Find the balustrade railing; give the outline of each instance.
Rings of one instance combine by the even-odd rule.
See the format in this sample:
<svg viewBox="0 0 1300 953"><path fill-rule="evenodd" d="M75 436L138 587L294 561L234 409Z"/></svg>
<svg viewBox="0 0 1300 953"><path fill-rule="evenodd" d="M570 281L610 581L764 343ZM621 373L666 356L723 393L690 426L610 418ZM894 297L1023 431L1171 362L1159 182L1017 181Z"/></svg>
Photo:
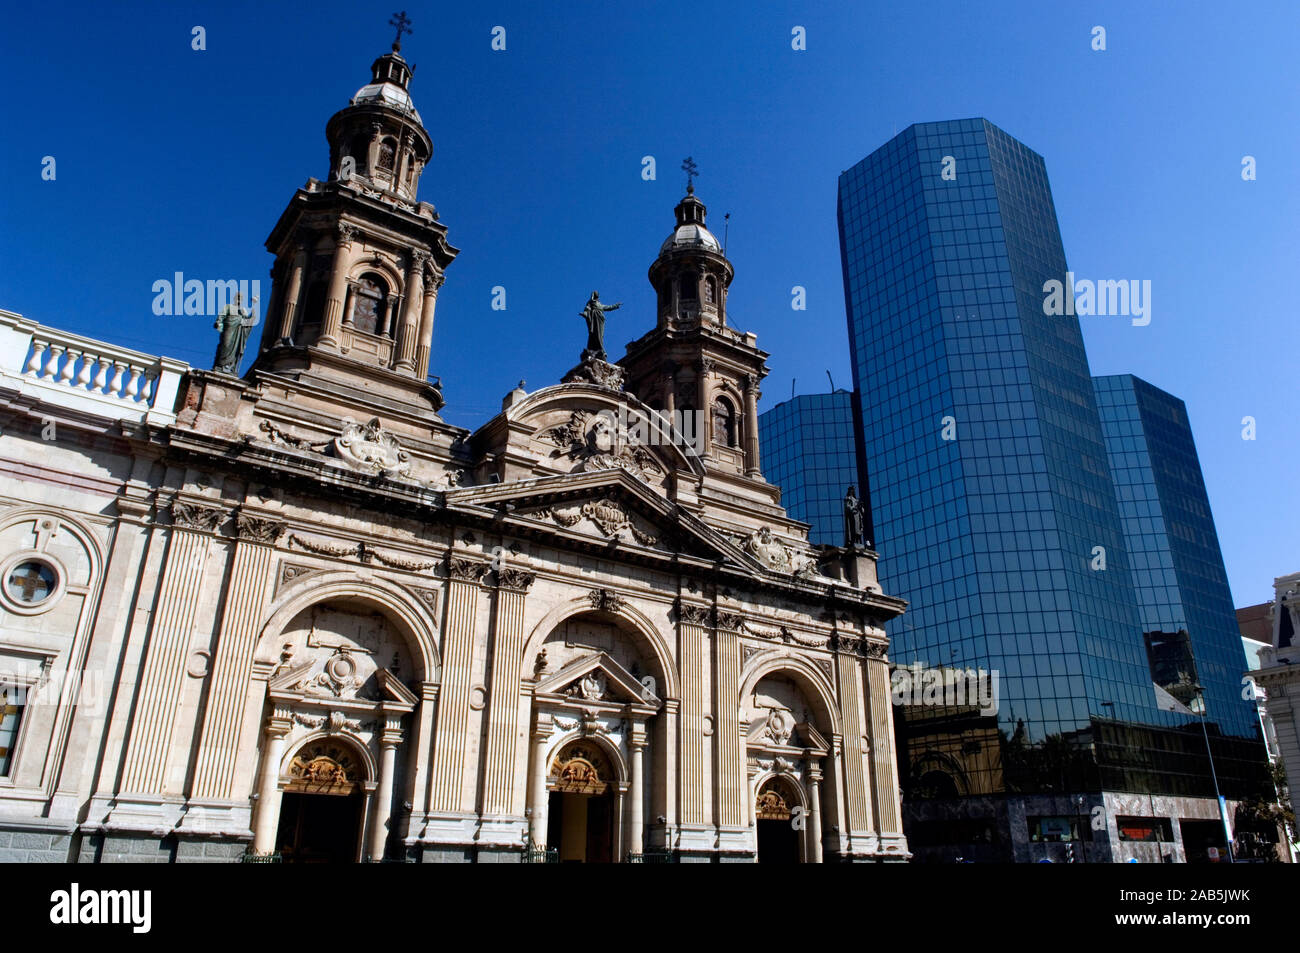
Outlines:
<svg viewBox="0 0 1300 953"><path fill-rule="evenodd" d="M33 382L93 398L97 403L117 406L120 410L167 422L171 418L181 376L190 368L184 362L146 354L30 322L11 312L0 311L0 373L6 378Z"/></svg>

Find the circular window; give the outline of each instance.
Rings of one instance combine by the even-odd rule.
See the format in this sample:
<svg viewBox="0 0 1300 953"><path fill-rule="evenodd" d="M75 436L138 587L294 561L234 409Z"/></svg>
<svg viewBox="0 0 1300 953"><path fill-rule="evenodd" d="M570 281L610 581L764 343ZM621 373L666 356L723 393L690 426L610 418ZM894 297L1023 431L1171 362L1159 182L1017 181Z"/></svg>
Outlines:
<svg viewBox="0 0 1300 953"><path fill-rule="evenodd" d="M43 562L29 559L18 563L10 568L5 577L4 585L6 594L10 600L23 607L34 608L47 601L56 591L58 575L51 566Z"/></svg>

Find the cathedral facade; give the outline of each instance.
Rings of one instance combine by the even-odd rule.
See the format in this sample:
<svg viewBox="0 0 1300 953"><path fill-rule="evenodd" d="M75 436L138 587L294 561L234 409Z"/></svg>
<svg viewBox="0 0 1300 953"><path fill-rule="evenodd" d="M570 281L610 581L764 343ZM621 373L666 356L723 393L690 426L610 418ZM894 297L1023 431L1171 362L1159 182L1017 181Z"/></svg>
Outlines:
<svg viewBox="0 0 1300 953"><path fill-rule="evenodd" d="M347 106L329 120L330 173L298 190L268 237L273 283L255 359L245 376L235 376L249 330L231 309L212 372L63 332L0 311L0 838L0 859L31 861L899 861L909 857L901 826L884 626L905 604L879 591L873 551L852 538L842 547L813 546L760 471L757 402L767 354L726 320L732 268L690 186L648 274L658 301L652 326L614 363L603 350L603 305L588 302L588 346L560 384L506 395L500 414L472 432L444 421L442 391L429 377L436 299L458 252L433 207L416 196L433 145L409 94L410 70L395 44Z"/></svg>

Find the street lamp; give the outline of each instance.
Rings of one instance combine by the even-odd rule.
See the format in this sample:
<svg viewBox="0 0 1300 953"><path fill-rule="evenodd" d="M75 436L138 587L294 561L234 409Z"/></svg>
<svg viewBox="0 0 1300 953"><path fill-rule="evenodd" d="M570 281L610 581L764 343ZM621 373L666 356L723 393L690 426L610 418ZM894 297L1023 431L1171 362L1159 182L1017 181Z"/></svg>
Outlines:
<svg viewBox="0 0 1300 953"><path fill-rule="evenodd" d="M1224 831L1226 847L1229 863L1235 863L1235 859L1232 844L1232 838L1226 812L1226 803L1220 794L1214 763L1205 720L1207 706L1205 701L1204 687L1198 683L1192 686L1196 693L1193 703L1199 708L1199 712L1193 707L1193 713L1199 713L1214 789L1216 801Z"/></svg>

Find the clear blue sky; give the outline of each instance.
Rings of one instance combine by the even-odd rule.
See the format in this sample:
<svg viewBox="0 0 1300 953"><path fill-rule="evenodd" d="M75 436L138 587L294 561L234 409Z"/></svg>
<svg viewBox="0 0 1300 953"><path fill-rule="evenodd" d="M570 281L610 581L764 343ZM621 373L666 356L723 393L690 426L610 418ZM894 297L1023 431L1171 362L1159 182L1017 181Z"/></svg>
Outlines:
<svg viewBox="0 0 1300 953"><path fill-rule="evenodd" d="M216 334L209 319L152 316L152 283L177 271L199 278L263 278L272 262L262 243L291 195L309 177L328 172L324 124L367 79L370 60L388 49L392 7L404 3L416 29L402 51L417 67L412 93L435 143L420 197L435 204L461 252L439 299L432 371L443 376L449 421L473 428L488 419L522 377L530 390L554 382L575 362L586 336L577 314L592 287L625 308L609 317L608 343L613 353L652 326L648 270L684 185L677 164L692 154L701 168L698 189L715 228L732 212L728 251L736 267L729 314L772 355L761 409L799 393L851 384L834 207L838 174L912 122L983 115L1045 156L1071 268L1081 277L1151 279L1153 321L1137 329L1121 318L1084 318L1084 333L1094 374L1131 372L1186 399L1238 606L1268 599L1273 576L1300 569L1300 415L1294 284L1299 253L1298 5L1294 3L416 3L402 0L386 3L21 3L7 8L0 52L6 95L0 108L0 305L38 321L209 367ZM789 308L793 285L807 287L808 311ZM191 26L207 28L207 51L190 50ZM1258 181L1242 182L1243 155L1258 158ZM655 155L658 181L640 179L642 155ZM1258 418L1258 440L1241 440L1241 417ZM491 287L504 286L508 311L490 311ZM57 158L57 180L41 181L41 157ZM506 27L507 51L490 50L492 27ZM807 51L791 50L791 28L807 28ZM1090 49L1090 29L1108 30L1105 53Z"/></svg>

